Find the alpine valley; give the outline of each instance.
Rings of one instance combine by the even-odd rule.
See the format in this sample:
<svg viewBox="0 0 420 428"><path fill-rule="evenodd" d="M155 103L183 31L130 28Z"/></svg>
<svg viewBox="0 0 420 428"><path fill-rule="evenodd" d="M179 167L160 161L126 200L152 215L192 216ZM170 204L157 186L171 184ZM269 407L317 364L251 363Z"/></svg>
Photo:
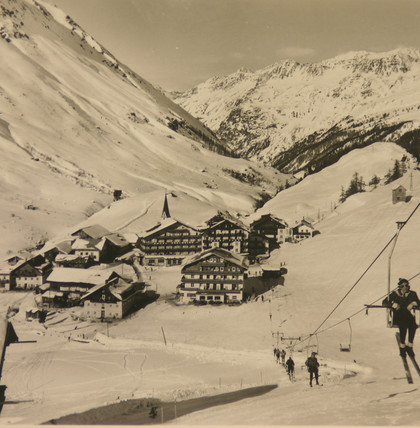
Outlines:
<svg viewBox="0 0 420 428"><path fill-rule="evenodd" d="M420 52L406 49L383 54L353 53L317 64L280 63L255 72L241 70L227 77L216 77L183 94L167 94L130 69L62 11L42 0L0 0L0 251L2 284L9 284L0 292L0 313L10 321L21 343L9 343L1 373L0 426L54 423L123 425L129 418L131 424L313 426L419 426L420 380L410 360L413 385L408 385L393 330L386 328L386 310L375 309L401 276L408 279L413 290L420 291L419 254L420 230L420 130ZM134 244L160 241L152 236L179 222L192 228L217 220L224 209L243 231L267 214L287 223L290 236L251 265L244 258L227 269L216 258L228 250L209 249L217 255L191 271L182 271L198 254L185 254L203 248L201 231L187 236L181 230L169 229L175 264L140 264L141 246L121 256L140 259L130 264L119 257L92 260L87 249L103 254L113 244L128 249L121 237ZM138 291L137 286L154 296L138 309L115 318L105 314L105 304L116 311ZM33 274L35 268L20 249L32 249L32 260L48 253L53 277ZM320 387L310 387L305 358L316 350L320 367ZM284 348L296 363L294 380L272 354L274 348ZM265 272L269 286L242 298L244 279L258 282ZM224 230L213 244L238 243L245 234ZM209 295L206 302L181 303L179 290ZM241 296L234 302L211 300L228 290ZM342 197L342 191L356 175L359 191ZM12 272L21 269L22 289L12 289ZM157 245L149 252L165 262L167 247ZM0 333L5 346L12 335L8 323L2 323ZM124 283L114 295L110 286L117 277ZM396 165L401 165L395 180L385 179ZM294 222L317 227L300 233ZM75 267L59 267L60 260L76 262ZM214 407L201 406L210 396ZM92 307L81 302L84 298L92 299ZM413 347L420 353L419 337ZM53 278L65 270L60 282ZM224 394L234 392L236 402ZM158 418L152 410L160 406Z"/></svg>

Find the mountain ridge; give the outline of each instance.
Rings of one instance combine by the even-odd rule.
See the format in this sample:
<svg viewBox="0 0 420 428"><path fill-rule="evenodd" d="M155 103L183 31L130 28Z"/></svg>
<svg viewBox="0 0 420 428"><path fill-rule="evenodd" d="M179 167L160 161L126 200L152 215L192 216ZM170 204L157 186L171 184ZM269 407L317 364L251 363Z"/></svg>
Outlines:
<svg viewBox="0 0 420 428"><path fill-rule="evenodd" d="M153 193L162 195L167 191L176 190L193 196L220 209L232 208L246 213L268 195L273 196L288 177L258 164L229 156L229 149L202 123L166 97L163 93L122 63L63 12L41 1L29 0L0 0L0 56L8 60L0 62L0 144L2 151L0 162L0 186L1 190L0 227L14 231L13 238L2 240L2 251L6 252L34 246L65 228L85 220L93 213L113 203L113 190L121 190L124 198ZM235 200L237 193L243 196Z"/></svg>
<svg viewBox="0 0 420 428"><path fill-rule="evenodd" d="M387 141L396 142L420 159L420 148L418 142L419 121L416 114L420 106L416 97L420 92L420 51L412 48L403 48L384 53L354 52L316 63L301 63L291 60L285 60L253 72L243 68L227 76L217 76L186 92L173 94L173 99L206 123L235 153L246 158L261 161L284 172L293 173L302 170L308 173L317 171L334 162L351 148L365 146L377 141Z"/></svg>

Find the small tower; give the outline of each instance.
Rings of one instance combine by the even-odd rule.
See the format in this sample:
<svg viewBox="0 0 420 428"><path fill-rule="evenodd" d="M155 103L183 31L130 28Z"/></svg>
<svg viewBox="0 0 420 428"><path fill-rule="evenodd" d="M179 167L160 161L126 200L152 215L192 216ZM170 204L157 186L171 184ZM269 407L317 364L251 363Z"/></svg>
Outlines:
<svg viewBox="0 0 420 428"><path fill-rule="evenodd" d="M161 217L163 219L170 218L171 216L169 211L169 207L167 199L167 194L165 193L164 203L162 212Z"/></svg>

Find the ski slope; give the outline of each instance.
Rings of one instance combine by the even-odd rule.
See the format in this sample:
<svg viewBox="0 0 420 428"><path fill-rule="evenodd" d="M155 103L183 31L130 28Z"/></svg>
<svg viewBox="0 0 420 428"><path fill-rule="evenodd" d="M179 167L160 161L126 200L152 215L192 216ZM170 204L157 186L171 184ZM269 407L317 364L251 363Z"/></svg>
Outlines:
<svg viewBox="0 0 420 428"><path fill-rule="evenodd" d="M407 384L395 340L395 330L386 327L384 310L372 308L367 316L363 306L382 297L387 291L389 244L374 264L368 268L397 231L396 221L404 221L413 215L400 233L391 260L391 284L395 285L399 277L412 278L412 289L420 292L420 266L418 251L420 239L420 208L415 211L420 201L420 171L413 166L401 179L368 192L354 195L315 225L322 234L296 245L288 244L272 254L271 265L285 262L288 270L284 285L267 292L264 300L252 301L239 307L177 306L169 299L180 279L179 269L144 270L143 275L163 297L127 319L108 327L102 324L81 324L62 314L57 324L51 320L47 330L37 324L23 321L23 309L12 320L21 340L37 338L37 344L12 345L8 348L2 382L8 385L7 400L18 403L5 405L0 418L0 424L37 424L56 417L131 398L155 397L167 400L178 400L276 382L279 387L265 395L197 412L170 422L186 425L419 425L420 379L413 370L414 385ZM296 383L290 383L284 369L275 362L272 350L277 344L277 332L286 337L301 337L305 340L288 350L291 341L279 342L296 361ZM309 177L287 191L295 191L295 204L316 203L319 187L314 177ZM310 388L304 362L311 350L318 350L322 386ZM348 170L330 167L325 170L324 182L326 191L347 182ZM402 183L412 197L408 203L391 204L391 191ZM370 160L364 148L352 160L354 169ZM340 344L346 347L350 341L349 317L351 325L351 352L340 352ZM313 194L313 200L299 196L304 185L306 195ZM67 339L69 334L73 339L88 337L87 343ZM272 213L282 218L280 200L278 208ZM392 166L394 153L388 153L387 163ZM10 300L23 298L12 294L4 294ZM375 157L381 157L382 149L378 144ZM333 310L351 289L350 294ZM415 341L415 352L420 349Z"/></svg>

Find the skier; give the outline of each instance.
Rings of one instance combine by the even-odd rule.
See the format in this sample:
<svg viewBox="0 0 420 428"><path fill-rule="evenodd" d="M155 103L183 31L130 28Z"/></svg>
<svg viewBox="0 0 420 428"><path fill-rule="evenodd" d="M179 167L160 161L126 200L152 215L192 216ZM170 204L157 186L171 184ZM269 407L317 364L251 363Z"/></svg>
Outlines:
<svg viewBox="0 0 420 428"><path fill-rule="evenodd" d="M157 414L157 408L158 410L157 406L152 406L149 413L149 417L153 419L156 418Z"/></svg>
<svg viewBox="0 0 420 428"><path fill-rule="evenodd" d="M417 325L414 316L411 311L414 306L420 306L420 301L417 293L411 290L410 289L409 281L404 278L400 278L398 282L398 289L393 291L383 302L383 304L392 306L393 316L393 323L399 327L400 335L400 354L403 358L407 355L414 358L413 344ZM407 333L408 330L408 340L405 344Z"/></svg>
<svg viewBox="0 0 420 428"><path fill-rule="evenodd" d="M279 349L276 350L276 355L277 363L279 363L280 359L280 354L281 354Z"/></svg>
<svg viewBox="0 0 420 428"><path fill-rule="evenodd" d="M283 366L284 366L285 362L286 351L283 348L281 351L281 358Z"/></svg>
<svg viewBox="0 0 420 428"><path fill-rule="evenodd" d="M291 381L294 377L294 368L295 364L290 355L287 361L286 360L287 372L289 376L289 378Z"/></svg>
<svg viewBox="0 0 420 428"><path fill-rule="evenodd" d="M318 378L318 370L319 364L316 357L316 353L312 352L311 356L306 360L305 364L307 367L310 374L310 385L312 388L312 382L314 376L317 383L315 384L319 385Z"/></svg>

